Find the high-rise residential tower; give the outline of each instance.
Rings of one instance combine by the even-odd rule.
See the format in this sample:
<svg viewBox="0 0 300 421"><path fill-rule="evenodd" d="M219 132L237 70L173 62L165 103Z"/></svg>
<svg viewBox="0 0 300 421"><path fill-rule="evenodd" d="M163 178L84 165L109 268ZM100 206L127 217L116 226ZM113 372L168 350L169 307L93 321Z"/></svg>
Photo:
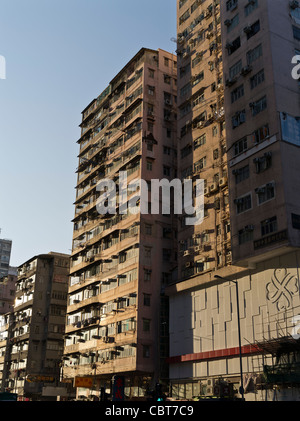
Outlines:
<svg viewBox="0 0 300 421"><path fill-rule="evenodd" d="M8 273L10 260L12 245L12 241L7 239L0 239L0 278L7 275Z"/></svg>
<svg viewBox="0 0 300 421"><path fill-rule="evenodd" d="M176 224L169 212L154 213L150 203L151 191L151 180L171 179L176 177L177 156L176 151L176 104L177 96L175 55L162 50L154 50L142 48L112 80L104 91L85 108L82 114L78 175L76 193L72 259L68 301L64 369L64 379L76 379L76 384L86 377L92 379L92 385L76 389L78 395L98 394L102 387L109 389L113 375L122 375L125 380L125 391L128 396L144 394L146 388L156 381L168 379L165 362L168 351L168 300L164 293L165 286L169 283L176 260ZM99 208L104 192L100 192L100 183L109 183L109 189L116 192L116 202L112 198L110 212L105 212ZM129 188L128 183L141 179L148 189L149 201L148 213L141 211L140 189L139 185ZM129 204L136 207L137 213L130 212Z"/></svg>
<svg viewBox="0 0 300 421"><path fill-rule="evenodd" d="M187 175L185 169L190 167L191 175L195 177L196 164L201 160L201 177L206 180L206 218L200 227L180 228L178 236L186 249L192 235L205 232L207 249L192 248L183 252L182 267L187 267L187 272L179 272L178 282L168 288L167 293L170 297L170 368L171 390L174 397L211 396L234 396L251 400L273 400L275 389L277 399L298 399L300 378L299 361L300 350L299 341L300 316L299 251L299 153L300 138L299 127L299 81L292 70L299 60L300 36L300 4L294 1L246 0L210 1L179 0L178 5L178 103L180 148L188 146L190 140L189 166L182 160L179 167L180 176ZM223 99L223 141L218 132L214 114L208 119L209 107L219 112L216 88ZM227 177L228 187L218 185L211 189L211 176L215 173ZM206 266L199 266L195 257L199 250L209 261ZM202 111L206 113L200 126L193 123ZM219 154L214 155L218 138L220 142ZM220 210L215 206L213 198L220 199ZM213 86L212 74L219 83ZM223 160L220 167L220 151Z"/></svg>
<svg viewBox="0 0 300 421"><path fill-rule="evenodd" d="M18 267L18 276L16 284L16 291L13 311L1 317L1 364L3 369L1 383L1 391L7 390L18 394L20 400L56 400L58 393L57 387L60 383L60 367L63 350L67 299L67 293L69 269L69 255L51 252L47 254L36 255Z"/></svg>
<svg viewBox="0 0 300 421"><path fill-rule="evenodd" d="M199 226L185 226L185 217L181 217L179 233L180 248L178 276L179 280L185 279L231 264L231 254L227 162L225 135L224 97L220 13L219 5L214 3L181 1L178 5L178 94L178 152L180 158L178 168L179 176L183 179L191 178L194 182L198 179L204 179L204 220Z"/></svg>

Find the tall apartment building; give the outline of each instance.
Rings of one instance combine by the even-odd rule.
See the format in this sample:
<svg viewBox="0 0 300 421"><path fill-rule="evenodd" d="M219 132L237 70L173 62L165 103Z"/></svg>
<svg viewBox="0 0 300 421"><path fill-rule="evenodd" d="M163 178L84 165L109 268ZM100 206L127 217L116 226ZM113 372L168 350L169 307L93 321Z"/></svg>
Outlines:
<svg viewBox="0 0 300 421"><path fill-rule="evenodd" d="M7 276L0 278L0 314L5 314L13 311L13 307L14 303L16 286L17 276L17 268L13 267L9 267Z"/></svg>
<svg viewBox="0 0 300 421"><path fill-rule="evenodd" d="M19 265L14 307L13 311L3 316L1 336L1 352L2 376L1 391L7 390L18 394L19 399L40 400L56 400L57 392L56 388L60 383L60 369L64 340L69 268L69 255L51 252L35 256L20 266Z"/></svg>
<svg viewBox="0 0 300 421"><path fill-rule="evenodd" d="M224 234L230 230L231 266L224 260L212 260L213 254L207 254L209 265L191 270L190 275L180 272L179 281L166 289L170 299L170 368L171 392L174 397L217 396L225 390L232 395L250 400L299 400L300 369L299 324L300 317L299 252L299 199L297 194L299 179L299 81L292 77L292 57L299 54L300 9L298 2L258 0L199 1L179 0L178 6L178 92L180 148L191 139L190 165L195 165L201 158L203 167L201 177L207 180L206 189L211 185L210 175L216 172L218 162L206 157L217 148L206 118L200 127L193 125L189 134L184 127L192 123L197 115L195 107L199 93L203 104L199 112L210 110L204 101L211 99L212 74L218 75L215 59L222 64L223 105L226 128L224 135L227 165L224 169L228 178L228 186L225 212L229 210L230 229L223 230ZM222 237L223 250L218 246L219 220L218 212L207 199L207 218L200 227L189 228L192 235L203 229L209 234L208 244L217 256L228 246ZM184 228L177 233L181 241L188 241L191 236ZM185 160L178 169L185 176ZM195 263L195 246L190 260ZM216 94L212 99L212 106L216 101ZM195 149L199 139L201 146ZM202 148L202 156L196 155ZM216 43L221 51L215 48Z"/></svg>
<svg viewBox="0 0 300 421"><path fill-rule="evenodd" d="M178 279L183 280L210 270L225 266L231 263L231 252L229 206L227 175L227 161L225 137L226 133L225 126L222 53L221 42L220 10L218 3L196 2L182 2L178 3L178 25L178 144L179 161L178 166L179 176L183 179L191 178L194 182L198 179L204 179L204 220L200 225L192 226L185 225L185 217L180 218L179 240L180 246Z"/></svg>
<svg viewBox="0 0 300 421"><path fill-rule="evenodd" d="M7 275L8 273L9 266L11 253L12 245L12 241L7 239L0 239L0 278Z"/></svg>
<svg viewBox="0 0 300 421"><path fill-rule="evenodd" d="M299 173L298 161L299 157L299 83L291 77L292 59L299 51L299 9L294 2L267 1L263 2L255 0L250 2L223 2L222 6L224 73L226 82L225 99L225 109L231 110L226 114L227 140L231 194L230 206L232 218L233 259L237 264L246 266L277 255L300 245L300 201L297 196Z"/></svg>
<svg viewBox="0 0 300 421"><path fill-rule="evenodd" d="M11 312L9 313L0 315L0 392L5 392L6 391L5 387L6 379L8 375L8 368L9 368L7 363L9 359L10 347L11 322L13 313Z"/></svg>
<svg viewBox="0 0 300 421"><path fill-rule="evenodd" d="M170 281L173 268L176 264L176 222L170 214L154 213L150 203L148 209L141 212L140 187L130 188L120 180L125 171L128 184L134 180L144 180L146 184L150 201L151 179L173 179L176 175L177 156L176 151L176 58L166 51L142 48L111 81L105 90L84 109L82 114L78 175L76 193L71 273L68 297L66 336L63 374L65 379L88 377L93 379L92 392L87 388L77 388L77 395L99 394L99 390L104 387L109 388L113 375L124 375L127 396L144 394L146 387L155 381L168 379L164 357L168 356L168 299L164 295L164 288ZM98 208L103 194L98 187L99 183L108 179L116 184L116 212L102 213ZM129 202L138 208L135 214L123 208ZM127 199L123 199L126 192Z"/></svg>

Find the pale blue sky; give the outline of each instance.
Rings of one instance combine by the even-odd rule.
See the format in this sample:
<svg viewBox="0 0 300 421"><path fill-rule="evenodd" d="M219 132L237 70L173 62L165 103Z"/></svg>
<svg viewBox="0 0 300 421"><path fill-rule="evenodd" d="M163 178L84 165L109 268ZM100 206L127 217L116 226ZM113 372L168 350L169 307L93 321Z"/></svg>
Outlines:
<svg viewBox="0 0 300 421"><path fill-rule="evenodd" d="M76 142L80 136L79 126L82 111L107 85L114 76L142 47L155 49L160 48L174 53L177 45L170 39L176 36L176 0L0 0L0 54L6 58L7 80L0 80L0 191L1 195L0 218L1 238L8 238L14 241L10 265L18 266L35 255L52 251L70 253L72 238L74 207L78 146Z"/></svg>

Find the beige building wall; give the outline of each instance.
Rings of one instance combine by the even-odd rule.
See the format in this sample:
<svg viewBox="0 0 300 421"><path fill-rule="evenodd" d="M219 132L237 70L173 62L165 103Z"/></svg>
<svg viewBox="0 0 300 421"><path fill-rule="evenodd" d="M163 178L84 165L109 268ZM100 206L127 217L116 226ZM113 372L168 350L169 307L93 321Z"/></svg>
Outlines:
<svg viewBox="0 0 300 421"><path fill-rule="evenodd" d="M216 2L206 2L178 1L177 6L177 29L178 81L178 172L181 179L192 179L194 188L198 179L204 180L204 219L201 224L193 226L187 225L184 214L179 219L179 242L178 281L194 276L198 276L208 271L223 267L231 264L231 248L227 170L226 137L224 107L223 70L221 40L220 5Z"/></svg>
<svg viewBox="0 0 300 421"><path fill-rule="evenodd" d="M299 246L299 228L297 223L300 205L297 194L298 186L299 135L297 119L300 114L298 81L292 78L292 59L300 45L299 38L294 32L299 25L294 17L298 15L298 8L292 8L288 2L274 1L255 1L251 3L244 1L221 2L223 61L224 69L226 121L230 199L230 206L232 229L233 263L245 266L275 255L280 255L289 246Z"/></svg>
<svg viewBox="0 0 300 421"><path fill-rule="evenodd" d="M120 183L120 171L127 172L127 183L137 180L144 180L149 189L148 198L151 199L150 183L152 179L173 178L176 174L176 102L177 98L176 79L176 61L174 55L162 50L141 49L112 80L106 90L83 111L82 135L78 142L80 146L77 191L75 205L73 245L66 331L64 377L69 379L78 376L94 376L94 389L98 394L101 386L109 386L113 374L123 374L131 388L129 393L144 393L145 384L167 378L165 359L168 354L167 301L164 296L164 287L170 280L176 260L175 223L170 215L153 214L149 202L146 215L141 209L140 190L127 191L127 199L139 207L136 214L126 213L122 215L118 206L115 215L102 215L97 206L100 194L97 190L97 183L106 178L118 183L117 198L126 190ZM89 390L81 390L79 394L87 394Z"/></svg>

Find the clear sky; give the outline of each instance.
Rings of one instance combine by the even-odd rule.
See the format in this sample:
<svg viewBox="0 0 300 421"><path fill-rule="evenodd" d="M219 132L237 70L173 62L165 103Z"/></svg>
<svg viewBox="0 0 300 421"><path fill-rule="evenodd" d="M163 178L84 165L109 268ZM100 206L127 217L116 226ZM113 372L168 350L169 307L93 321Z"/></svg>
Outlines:
<svg viewBox="0 0 300 421"><path fill-rule="evenodd" d="M1 238L8 238L14 241L10 265L18 266L35 255L52 251L70 253L72 245L72 239L76 177L78 146L76 142L80 136L81 111L99 94L130 59L143 47L155 49L160 48L174 53L177 45L170 39L176 37L176 0L0 0L0 55L6 58L6 80L0 80L0 220Z"/></svg>

